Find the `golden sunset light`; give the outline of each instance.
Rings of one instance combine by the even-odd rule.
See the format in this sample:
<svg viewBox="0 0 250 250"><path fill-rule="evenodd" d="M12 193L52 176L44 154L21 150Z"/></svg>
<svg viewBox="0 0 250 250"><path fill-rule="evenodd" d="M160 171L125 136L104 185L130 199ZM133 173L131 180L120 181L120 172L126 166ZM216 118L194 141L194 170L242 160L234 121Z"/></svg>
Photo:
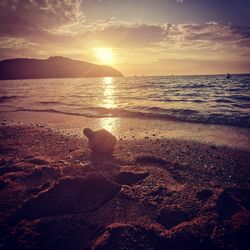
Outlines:
<svg viewBox="0 0 250 250"><path fill-rule="evenodd" d="M250 0L0 0L0 235L0 250L78 250L82 249L105 250L245 250L250 248L250 95Z"/></svg>
<svg viewBox="0 0 250 250"><path fill-rule="evenodd" d="M96 56L97 58L101 64L108 64L106 65L114 64L114 57L113 52L111 48L95 48L94 51L95 49Z"/></svg>
<svg viewBox="0 0 250 250"><path fill-rule="evenodd" d="M211 1L207 0L156 0L152 1L146 0L98 0L30 1L12 1L2 0L0 4L0 59L15 58L39 58L43 59L53 56L62 56L98 64L115 65L117 70L121 71L124 76L143 75L183 75L206 74L222 74L226 72L239 73L246 73L250 71L249 30L249 0L236 1L230 0Z"/></svg>

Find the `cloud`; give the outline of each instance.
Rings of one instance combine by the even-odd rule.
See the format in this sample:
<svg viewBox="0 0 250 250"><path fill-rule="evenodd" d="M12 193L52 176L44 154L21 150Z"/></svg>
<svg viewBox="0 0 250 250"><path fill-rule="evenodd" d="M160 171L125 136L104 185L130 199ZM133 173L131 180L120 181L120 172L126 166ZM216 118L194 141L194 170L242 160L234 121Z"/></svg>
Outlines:
<svg viewBox="0 0 250 250"><path fill-rule="evenodd" d="M0 35L4 35L8 36L13 35L18 36L34 34L35 35L43 34L45 31L65 25L75 23L84 23L84 15L81 10L81 0L1 0L0 3Z"/></svg>
<svg viewBox="0 0 250 250"><path fill-rule="evenodd" d="M250 36L249 27L238 27L231 25L221 25L215 22L208 22L203 24L190 23L180 24L175 24L169 25L168 31L166 33L165 42L165 46L170 46L174 44L176 47L183 48L204 49L210 50L211 51L216 50L220 50L224 51L231 48L232 50L236 49L249 49Z"/></svg>
<svg viewBox="0 0 250 250"><path fill-rule="evenodd" d="M228 25L221 25L215 22L209 22L201 24L194 23L174 24L164 23L160 24L154 23L149 23L139 20L135 22L127 22L118 20L114 18L103 20L99 20L93 23L86 23L83 6L83 2L88 0L0 0L0 7L0 37L7 39L10 37L26 40L27 42L40 44L61 44L67 46L71 43L75 46L100 45L113 47L134 49L139 48L184 48L203 49L207 48L214 49L225 46L231 47L246 48L249 46L250 36L250 27L244 27ZM0 46L3 47L3 42L0 41Z"/></svg>
<svg viewBox="0 0 250 250"><path fill-rule="evenodd" d="M191 23L179 24L156 24L139 21L135 23L119 21L113 18L109 20L100 20L99 22L93 23L87 28L90 30L82 34L82 38L86 41L112 47L136 49L139 48L170 48L181 49L190 48L204 50L202 49L215 50L226 48L247 48L250 41L250 27L238 27L230 25L221 25L215 22L209 22L202 24Z"/></svg>
<svg viewBox="0 0 250 250"><path fill-rule="evenodd" d="M165 30L163 26L154 24L150 24L139 22L134 23L122 22L118 21L115 19L111 19L109 20L103 20L97 23L91 24L91 30L87 32L83 35L84 38L90 40L108 45L112 47L123 47L134 48L151 46L155 43L160 41L164 38L164 34Z"/></svg>
<svg viewBox="0 0 250 250"><path fill-rule="evenodd" d="M194 41L200 41L198 40L207 41L227 41L233 39L238 39L240 35L238 32L234 32L231 26L227 25L228 26L219 25L218 23L214 22L208 22L204 24L193 24L195 23L187 24L183 24L177 25L177 28L182 35L185 39L185 40Z"/></svg>

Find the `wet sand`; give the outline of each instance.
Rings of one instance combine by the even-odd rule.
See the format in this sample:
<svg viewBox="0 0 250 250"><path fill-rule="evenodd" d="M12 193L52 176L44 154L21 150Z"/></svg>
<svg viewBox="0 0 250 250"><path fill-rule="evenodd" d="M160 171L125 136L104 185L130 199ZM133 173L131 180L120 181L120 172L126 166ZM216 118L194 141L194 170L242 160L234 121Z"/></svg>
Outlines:
<svg viewBox="0 0 250 250"><path fill-rule="evenodd" d="M124 119L120 120L112 131L119 139L112 157L97 155L93 156L87 146L87 141L82 139L82 127L97 127L112 126L115 120L93 119L41 113L18 112L18 113L1 113L0 145L0 221L2 226L0 232L0 249L7 249L217 249L247 249L249 245L250 213L250 173L249 164L250 160L247 129L238 130L231 127L197 124L157 121L158 127L151 121ZM232 133L224 134L225 130Z"/></svg>
<svg viewBox="0 0 250 250"><path fill-rule="evenodd" d="M0 122L5 120L8 125L11 120L11 124L28 125L36 125L49 127L65 135L74 135L83 138L83 134L82 132L84 127L89 127L93 129L97 129L104 128L114 134L117 138L125 140L144 139L173 139L193 141L214 145L231 147L250 151L250 130L246 128L242 128L230 126L196 123L183 122L174 120L148 119L117 117L91 118L80 116L61 114L50 112L36 112L20 111L18 112L0 112Z"/></svg>

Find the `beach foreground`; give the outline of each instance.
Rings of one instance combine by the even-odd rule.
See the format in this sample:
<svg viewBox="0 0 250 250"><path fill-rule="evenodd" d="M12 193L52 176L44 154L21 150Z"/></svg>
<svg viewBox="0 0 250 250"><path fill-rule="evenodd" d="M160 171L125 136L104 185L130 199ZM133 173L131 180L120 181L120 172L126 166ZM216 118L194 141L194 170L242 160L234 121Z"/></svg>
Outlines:
<svg viewBox="0 0 250 250"><path fill-rule="evenodd" d="M249 243L250 216L249 151L245 150L178 139L150 138L126 140L119 140L112 157L91 154L87 147L87 141L77 136L63 134L43 125L16 125L3 122L0 128L0 193L1 249L248 249Z"/></svg>

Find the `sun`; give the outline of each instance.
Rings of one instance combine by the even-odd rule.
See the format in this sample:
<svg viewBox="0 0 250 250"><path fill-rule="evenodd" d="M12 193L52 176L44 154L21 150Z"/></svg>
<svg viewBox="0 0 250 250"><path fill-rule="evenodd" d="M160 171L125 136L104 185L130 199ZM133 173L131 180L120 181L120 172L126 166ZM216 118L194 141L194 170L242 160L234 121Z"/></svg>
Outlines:
<svg viewBox="0 0 250 250"><path fill-rule="evenodd" d="M114 58L112 49L110 48L98 47L100 48L95 48L96 56L99 59L100 63L105 64L113 64L114 62Z"/></svg>

